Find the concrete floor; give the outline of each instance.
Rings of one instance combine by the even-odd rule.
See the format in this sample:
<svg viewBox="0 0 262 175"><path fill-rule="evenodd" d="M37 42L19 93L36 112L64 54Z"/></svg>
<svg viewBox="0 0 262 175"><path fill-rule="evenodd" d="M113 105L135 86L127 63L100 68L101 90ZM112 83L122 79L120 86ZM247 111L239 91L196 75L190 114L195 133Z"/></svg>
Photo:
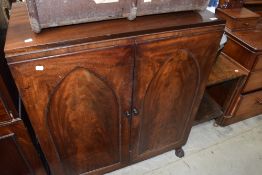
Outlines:
<svg viewBox="0 0 262 175"><path fill-rule="evenodd" d="M174 150L161 155L122 169L116 171L106 175L262 175L262 115L226 127L214 127L212 121L193 127L188 142L184 148L186 156L182 159L176 158Z"/></svg>

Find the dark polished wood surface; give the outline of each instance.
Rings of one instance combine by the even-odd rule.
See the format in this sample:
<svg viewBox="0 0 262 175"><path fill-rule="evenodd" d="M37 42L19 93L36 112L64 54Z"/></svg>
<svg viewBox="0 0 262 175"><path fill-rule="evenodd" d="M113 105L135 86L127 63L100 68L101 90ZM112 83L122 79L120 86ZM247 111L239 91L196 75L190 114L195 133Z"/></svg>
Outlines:
<svg viewBox="0 0 262 175"><path fill-rule="evenodd" d="M222 107L211 97L210 96L207 91L206 91L201 101L201 103L198 110L195 120L194 125L195 125L218 118L222 116L223 116L224 112L223 114Z"/></svg>
<svg viewBox="0 0 262 175"><path fill-rule="evenodd" d="M211 35L207 34L203 34L188 38L184 37L175 39L164 40L153 42L138 43L137 51L135 75L134 104L134 108L142 109L137 116L133 118L132 122L133 156L134 161L141 160L157 154L162 150L166 150L172 147L178 148L180 144L184 139L183 135L188 135L186 127L192 119L188 119L188 116L195 117L195 107L199 105L199 91L203 91L203 80L205 82L210 71L206 66L212 64L214 60L206 60L207 54L202 49L206 48L214 54L216 54L216 49L213 44L221 34L212 34L214 40L211 39ZM199 47L196 46L199 40L203 41ZM212 55L213 59L216 56Z"/></svg>
<svg viewBox="0 0 262 175"><path fill-rule="evenodd" d="M261 15L262 15L262 1L260 0L245 0L244 6L249 9Z"/></svg>
<svg viewBox="0 0 262 175"><path fill-rule="evenodd" d="M3 49L4 47L6 30L7 26L8 13L7 9L11 7L11 3L10 5L8 0L0 1L0 173L0 175L43 175L47 174L44 168L39 155L36 148L35 148L29 132L25 126L25 122L20 119L21 115L24 120L26 118L22 113L18 114L18 93L13 81L12 77L7 66ZM2 21L2 12L6 13L5 20L6 21ZM5 3L4 4L3 9L1 4Z"/></svg>
<svg viewBox="0 0 262 175"><path fill-rule="evenodd" d="M30 174L34 174L28 165L28 164L21 154L18 146L17 145L14 135L6 135L6 138L0 139L0 147L1 159L5 159L1 161L1 174L5 175L16 174L25 174L23 175ZM14 166L13 162L16 162L16 166L14 167L12 166Z"/></svg>
<svg viewBox="0 0 262 175"><path fill-rule="evenodd" d="M224 82L239 78L243 76L247 76L249 72L243 67L236 62L232 60L233 59L229 57L223 53L221 53L218 57L216 61L216 62L212 68L208 81L207 86L211 86Z"/></svg>
<svg viewBox="0 0 262 175"><path fill-rule="evenodd" d="M224 14L231 18L236 19L244 19L257 18L261 15L259 15L254 12L252 12L252 11L245 8L240 8L228 9L224 9L218 8L217 11L220 12L218 11L223 11Z"/></svg>
<svg viewBox="0 0 262 175"><path fill-rule="evenodd" d="M240 8L242 7L245 0L219 0L219 4L218 7L221 8L226 8L224 9L231 8Z"/></svg>
<svg viewBox="0 0 262 175"><path fill-rule="evenodd" d="M247 95L240 95L234 105L232 110L230 111L232 114L232 116L230 116L227 118L223 118L223 120L219 121L218 121L221 125L226 126L237 122L242 121L251 117L259 115L262 113L262 100L261 102L262 91L256 91L256 92L245 94Z"/></svg>
<svg viewBox="0 0 262 175"><path fill-rule="evenodd" d="M154 153L168 146L173 145L176 147L180 147L178 143L183 140L184 130L188 124L188 118L192 110L192 105L195 101L196 94L199 88L200 78L198 61L191 57L190 53L176 47L172 47L172 45L176 45L175 41L170 40L156 43L144 44L138 45L135 75L135 82L136 84L134 92L134 108L141 109L137 117L133 117L133 125L132 129L140 132L132 134L134 141L134 148L132 152L134 160ZM163 47L166 50L163 52ZM193 81L188 81L189 78Z"/></svg>
<svg viewBox="0 0 262 175"><path fill-rule="evenodd" d="M43 167L38 154L33 146L32 142L24 125L21 120L16 120L18 121L7 124L0 124L0 169L1 175L29 175L45 175L46 173Z"/></svg>
<svg viewBox="0 0 262 175"><path fill-rule="evenodd" d="M12 119L12 118L9 113L9 108L10 110L11 115L13 115L12 112L11 107L14 111L14 114L16 114L16 110L13 104L10 96L6 86L5 87L5 82L4 82L2 77L0 73L0 123L3 122L11 121ZM19 115L15 116L18 117L18 116ZM9 107L10 104L10 109Z"/></svg>
<svg viewBox="0 0 262 175"><path fill-rule="evenodd" d="M229 36L232 36L233 38L237 38L238 41L242 43L242 45L246 46L249 49L256 52L262 52L262 41L261 43L262 35L262 30L260 29L255 29L257 30L253 30L232 32L227 31Z"/></svg>
<svg viewBox="0 0 262 175"><path fill-rule="evenodd" d="M238 31L234 31L226 29L226 33L228 37L228 41L225 46L222 52L227 55L233 59L239 64L245 67L249 72L247 79L244 85L231 101L227 108L225 112L225 117L218 120L218 123L224 126L261 114L262 108L261 102L262 78L261 60L262 50L262 31L259 22L258 23L253 30L243 28L243 29ZM250 13L241 13L241 11L247 9L238 9L237 11L234 9L226 9L228 15L231 10L234 10L234 13L240 13L234 15L236 23L241 22L241 20L245 20L248 24L250 20ZM220 12L226 12L221 10Z"/></svg>
<svg viewBox="0 0 262 175"><path fill-rule="evenodd" d="M239 118L241 118L241 120L248 118L252 116L254 116L258 115L262 113L262 91L256 91L258 92L250 93L246 95L241 96L241 99L239 104L238 109L236 112L235 117L238 121Z"/></svg>
<svg viewBox="0 0 262 175"><path fill-rule="evenodd" d="M183 156L181 148L186 142L203 95L210 71L215 59L224 27L224 21L210 19L213 15L207 12L191 12L142 17L133 22L122 20L107 21L45 30L40 34L34 34L30 28L24 6L20 4L13 8L14 15L11 19L7 38L6 53L8 62L35 131L53 174L102 174L173 149L177 149L177 156Z"/></svg>
<svg viewBox="0 0 262 175"><path fill-rule="evenodd" d="M5 60L4 57L5 57L4 52L4 48L6 33L8 18L8 11L11 7L11 0L2 0L0 3L0 112L0 123L3 122L9 121L15 118L19 117L17 112L18 106L17 101L18 103L18 94L9 70Z"/></svg>
<svg viewBox="0 0 262 175"><path fill-rule="evenodd" d="M257 56L257 61L256 61L254 66L253 67L254 72L255 71L262 70L262 55L258 55L260 56Z"/></svg>
<svg viewBox="0 0 262 175"><path fill-rule="evenodd" d="M8 121L19 117L16 106L15 107L13 99L10 93L10 89L8 89L7 84L4 80L1 73L3 72L1 70L0 73L0 104L1 102L0 109L3 112L0 112L4 115L0 115L1 116L3 116L0 118L0 122ZM16 93L15 91L14 93ZM4 108L6 109L3 109Z"/></svg>
<svg viewBox="0 0 262 175"><path fill-rule="evenodd" d="M225 46L223 50L223 54L224 53L235 60L237 62L241 65L243 66L250 71L252 70L255 63L258 55L259 55L259 52L253 52L255 51L251 48L253 47L247 47L243 42L238 40L238 38L234 37L232 37L229 33L228 36L228 41ZM261 34L262 32L262 31L260 32ZM251 31L250 33L252 33ZM259 38L258 36L257 38Z"/></svg>
<svg viewBox="0 0 262 175"><path fill-rule="evenodd" d="M10 116L6 114L8 113L7 112L1 99L0 97L0 122L3 122L12 120Z"/></svg>
<svg viewBox="0 0 262 175"><path fill-rule="evenodd" d="M224 114L226 114L230 107L231 102L233 101L235 96L238 96L243 87L249 71L244 68L231 58L223 53L220 53L216 60L215 64L213 65L211 73L210 73L205 94L202 100L196 117L195 124L196 124L210 120L215 119L218 124L224 118Z"/></svg>
<svg viewBox="0 0 262 175"><path fill-rule="evenodd" d="M220 17L226 20L226 25L227 29L233 31L246 30L255 29L259 21L260 15L251 11L250 10L245 8L241 8L225 9L217 8L216 10L216 14Z"/></svg>
<svg viewBox="0 0 262 175"><path fill-rule="evenodd" d="M249 76L247 81L243 90L243 93L249 92L257 90L261 90L262 88L262 69L261 71L251 72Z"/></svg>
<svg viewBox="0 0 262 175"><path fill-rule="evenodd" d="M77 68L68 74L57 86L49 102L47 118L47 124L60 158L63 162L63 167L68 174L78 174L119 163L121 158L120 151L120 141L119 137L121 136L120 127L122 116L118 116L118 110L122 107L118 104L117 99L114 93L108 85L96 75L85 68ZM123 74L125 72L118 72ZM81 97L79 99L75 97Z"/></svg>
<svg viewBox="0 0 262 175"><path fill-rule="evenodd" d="M47 59L20 64L19 63L13 72L17 75L22 73L19 83L21 94L30 117L31 116L38 116L35 120L31 118L33 126L41 138L40 142L48 160L50 161L51 165L55 164L54 160L59 162L60 171L64 171L67 174L77 174L86 172L97 169L103 172L123 166L128 159L129 149L129 132L128 119L125 115L125 111L130 111L131 101L132 73L133 66L132 47L123 47L91 51L86 51L85 53L62 56L60 56L55 59ZM35 66L44 65L45 71L38 71L35 74ZM62 173L56 171L57 174Z"/></svg>

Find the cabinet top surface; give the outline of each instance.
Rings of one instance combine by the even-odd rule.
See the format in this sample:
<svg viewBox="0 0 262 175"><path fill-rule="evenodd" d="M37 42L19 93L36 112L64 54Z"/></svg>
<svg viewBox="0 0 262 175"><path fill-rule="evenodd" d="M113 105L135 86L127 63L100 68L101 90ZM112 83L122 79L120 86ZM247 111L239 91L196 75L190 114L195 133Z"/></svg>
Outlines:
<svg viewBox="0 0 262 175"><path fill-rule="evenodd" d="M238 65L231 60L233 59L229 57L223 53L221 53L218 57L215 64L213 66L211 72L209 76L208 83L207 85L210 86L224 82L248 75L248 71L244 68ZM237 70L239 71L234 71Z"/></svg>
<svg viewBox="0 0 262 175"><path fill-rule="evenodd" d="M252 30L240 31L232 32L228 31L226 32L236 40L240 42L251 50L255 52L261 52L262 50L262 30L260 29L255 29L257 30Z"/></svg>
<svg viewBox="0 0 262 175"><path fill-rule="evenodd" d="M207 11L197 12L182 12L158 15L150 16L138 17L133 21L129 21L126 19L119 19L107 21L89 23L69 26L46 29L39 34L32 32L29 22L26 7L24 3L14 3L12 10L12 14L9 23L5 48L6 57L8 57L25 52L27 50L34 51L78 44L125 37L129 37L146 34L167 31L196 27L224 24L224 21L215 18L214 14Z"/></svg>
<svg viewBox="0 0 262 175"><path fill-rule="evenodd" d="M240 8L226 9L222 9L218 8L217 10L223 13L231 18L236 19L254 18L259 18L260 16L260 15L246 8Z"/></svg>

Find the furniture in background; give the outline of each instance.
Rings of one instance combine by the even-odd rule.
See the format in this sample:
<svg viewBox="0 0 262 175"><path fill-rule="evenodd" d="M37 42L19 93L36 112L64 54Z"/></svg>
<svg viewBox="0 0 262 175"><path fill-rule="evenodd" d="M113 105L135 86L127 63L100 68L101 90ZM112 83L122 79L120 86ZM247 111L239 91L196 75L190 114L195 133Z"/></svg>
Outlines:
<svg viewBox="0 0 262 175"><path fill-rule="evenodd" d="M252 117L258 115L262 113L262 41L262 28L258 27L259 25L260 15L249 10L245 8L240 8L224 9L218 8L216 12L218 16L219 16L227 20L226 27L226 34L228 38L228 41L222 51L223 54L240 65L248 71L248 77L243 87L241 87L240 92L232 99L230 103L225 110L225 115L217 120L217 123L221 125L227 125ZM222 94L218 92L223 88L218 87L217 91L214 91L217 96L214 100L219 101Z"/></svg>
<svg viewBox="0 0 262 175"><path fill-rule="evenodd" d="M24 174L22 175L29 174L42 175L47 174L45 170L38 154L34 146L26 128L23 122L20 118L16 116L10 115L2 108L4 104L0 98L0 155L1 155L0 159L0 163L1 175L9 175ZM0 89L1 93L2 93L2 86Z"/></svg>
<svg viewBox="0 0 262 175"><path fill-rule="evenodd" d="M222 52L218 57L217 61L211 72L207 86L206 92L199 109L195 123L197 124L212 119L216 119L216 123L223 126L231 124L262 113L260 88L262 87L262 77L260 73L261 69L259 65L260 64L261 42L261 33L262 25L260 14L261 14L262 0L247 1L243 2L243 1L228 0L226 1L220 1L219 7L221 7L216 11L217 15L227 20L226 27L226 33L228 37L228 42ZM255 13L245 8L242 8L243 5L255 11ZM247 64L249 64L249 68L247 68Z"/></svg>
<svg viewBox="0 0 262 175"><path fill-rule="evenodd" d="M245 7L250 10L260 15L261 16L259 21L257 25L257 26L258 29L262 29L262 0L245 0L244 7Z"/></svg>
<svg viewBox="0 0 262 175"><path fill-rule="evenodd" d="M262 0L245 0L243 5L250 10L261 15L262 15Z"/></svg>
<svg viewBox="0 0 262 175"><path fill-rule="evenodd" d="M210 74L205 92L205 95L202 100L195 121L195 125L204 122L214 119L218 119L223 117L231 102L231 101L235 99L235 96L238 96L246 80L248 73L248 71L224 54L219 54Z"/></svg>
<svg viewBox="0 0 262 175"><path fill-rule="evenodd" d="M18 95L17 90L14 84L6 63L4 57L4 50L3 52L6 31L8 20L8 11L12 5L8 1L4 0L5 1L0 1L0 65L0 170L1 168L0 175L30 175L28 174L42 175L46 174L45 170L39 156L34 144L33 143L28 130L24 122L21 118L22 114L22 110L19 110L19 99Z"/></svg>
<svg viewBox="0 0 262 175"><path fill-rule="evenodd" d="M224 8L222 9L227 8L238 8L242 7L245 0L219 0L219 4L218 7L220 8Z"/></svg>
<svg viewBox="0 0 262 175"><path fill-rule="evenodd" d="M6 71L2 70L5 69L3 62L3 50L0 50L1 57L0 70L0 156L0 163L1 175L5 175L28 174L42 175L46 174L43 165L30 137L29 133L22 120L17 110L17 106L14 104L14 100L12 96L15 96L16 92L10 84L11 80L6 81Z"/></svg>
<svg viewBox="0 0 262 175"><path fill-rule="evenodd" d="M209 74L215 59L224 27L224 21L218 20L213 20L214 15L206 11L200 12L183 12L141 17L132 22L122 19L48 29L43 30L38 36L31 31L29 22L24 4L18 4L13 7L13 12L10 20L5 50L6 58L41 146L49 164L52 174L102 174L151 157L175 148L177 156L182 157L184 153L182 147L186 142L205 89Z"/></svg>

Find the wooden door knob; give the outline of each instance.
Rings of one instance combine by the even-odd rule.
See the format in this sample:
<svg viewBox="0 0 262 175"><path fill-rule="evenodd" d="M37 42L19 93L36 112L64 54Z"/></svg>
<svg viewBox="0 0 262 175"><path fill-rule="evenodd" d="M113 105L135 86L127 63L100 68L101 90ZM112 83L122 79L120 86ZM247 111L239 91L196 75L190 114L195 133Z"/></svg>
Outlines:
<svg viewBox="0 0 262 175"><path fill-rule="evenodd" d="M135 116L137 116L139 113L138 109L134 108L133 107L132 114Z"/></svg>
<svg viewBox="0 0 262 175"><path fill-rule="evenodd" d="M126 111L125 114L127 118L130 118L131 117L131 113L128 111Z"/></svg>

